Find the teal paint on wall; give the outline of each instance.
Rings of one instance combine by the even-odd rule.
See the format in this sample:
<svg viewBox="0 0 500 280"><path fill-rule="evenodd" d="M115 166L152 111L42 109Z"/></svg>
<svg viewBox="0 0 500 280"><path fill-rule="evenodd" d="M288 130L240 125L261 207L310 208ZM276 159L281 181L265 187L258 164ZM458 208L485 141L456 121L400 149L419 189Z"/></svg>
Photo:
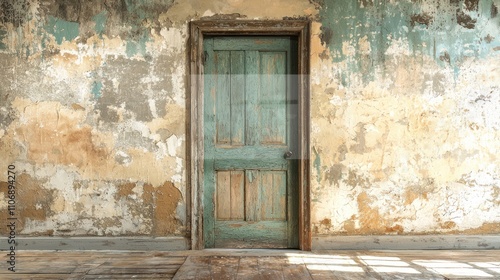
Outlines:
<svg viewBox="0 0 500 280"><path fill-rule="evenodd" d="M126 48L126 52L128 57L132 57L137 54L141 55L145 55L147 51L146 48L146 44L150 39L150 38L145 31L139 39L135 41L127 41Z"/></svg>
<svg viewBox="0 0 500 280"><path fill-rule="evenodd" d="M106 11L102 11L102 12L94 16L93 19L95 23L95 32L101 37L103 36L101 35L105 32L107 20L107 13Z"/></svg>
<svg viewBox="0 0 500 280"><path fill-rule="evenodd" d="M359 1L327 0L320 12L322 27L321 39L323 44L327 45L335 62L346 62L347 70L342 73L341 81L346 87L350 82L350 73L361 73L365 83L373 80L378 70L384 67L387 51L394 40L402 40L407 42L409 50L415 56L427 55L432 57L443 67L452 66L457 72L461 62L468 57L484 58L492 53L494 47L500 45L500 16L494 16L494 9L499 6L500 0L487 0L479 1L478 9L471 11L465 10L463 0L455 4L436 0L410 1L389 1L385 0ZM360 42L364 39L368 40L370 47L369 53L363 53ZM354 49L354 55L344 52L344 47L346 43ZM470 28L473 22L474 27Z"/></svg>
<svg viewBox="0 0 500 280"><path fill-rule="evenodd" d="M146 43L150 40L151 28L143 26L143 23L148 20L155 21L156 13L159 12L151 1L141 0L125 0L124 2L126 6L127 11L129 15L127 22L131 26L130 33L132 35L127 38L126 51L128 57L132 57L137 54L142 55L146 55Z"/></svg>
<svg viewBox="0 0 500 280"><path fill-rule="evenodd" d="M165 12L174 4L174 0L124 0L123 3L125 4L127 12L134 16L129 20L136 20L137 24L141 23L145 19L151 19L153 20L158 18L159 14Z"/></svg>
<svg viewBox="0 0 500 280"><path fill-rule="evenodd" d="M320 183L321 179L321 159L319 153L314 150L313 150L315 155L315 159L313 163L314 166L316 170L317 176L317 182Z"/></svg>
<svg viewBox="0 0 500 280"><path fill-rule="evenodd" d="M131 57L135 55L138 51L137 50L137 43L136 43L132 41L128 41L126 45L126 49L127 57Z"/></svg>
<svg viewBox="0 0 500 280"><path fill-rule="evenodd" d="M79 33L79 23L67 21L50 16L49 15L47 25L46 23L45 29L48 33L53 35L55 38L57 43L60 44L65 40L70 41L78 37Z"/></svg>
<svg viewBox="0 0 500 280"><path fill-rule="evenodd" d="M7 47L3 41L7 35L7 31L4 30L0 30L0 50L6 49Z"/></svg>
<svg viewBox="0 0 500 280"><path fill-rule="evenodd" d="M91 91L95 99L97 99L101 97L102 95L102 89L103 85L102 82L98 81L94 81L92 85L92 87Z"/></svg>
<svg viewBox="0 0 500 280"><path fill-rule="evenodd" d="M137 15L140 20L147 18L147 14L145 10L141 7L147 7L147 1L141 0L125 0L126 7L128 12Z"/></svg>

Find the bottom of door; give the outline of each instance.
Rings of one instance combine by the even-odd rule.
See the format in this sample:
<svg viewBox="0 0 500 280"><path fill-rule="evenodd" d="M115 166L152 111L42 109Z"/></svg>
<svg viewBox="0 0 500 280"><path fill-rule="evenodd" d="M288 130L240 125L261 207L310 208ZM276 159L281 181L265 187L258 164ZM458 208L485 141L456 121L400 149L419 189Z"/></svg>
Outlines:
<svg viewBox="0 0 500 280"><path fill-rule="evenodd" d="M217 221L215 224L215 231L216 235L215 242L215 247L220 248L288 248L287 229L288 225L286 221L260 221L256 222L234 221Z"/></svg>

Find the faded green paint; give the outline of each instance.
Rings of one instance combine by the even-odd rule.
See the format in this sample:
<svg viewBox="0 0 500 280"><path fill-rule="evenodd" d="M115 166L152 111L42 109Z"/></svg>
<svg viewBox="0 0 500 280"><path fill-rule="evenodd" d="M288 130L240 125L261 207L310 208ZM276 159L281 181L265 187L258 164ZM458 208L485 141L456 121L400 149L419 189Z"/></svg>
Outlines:
<svg viewBox="0 0 500 280"><path fill-rule="evenodd" d="M407 41L410 52L417 56L424 54L432 57L443 66L450 65L457 68L461 61L467 57L485 57L492 52L493 47L500 45L500 16L492 17L492 11L499 5L500 1L485 0L479 2L478 11L470 11L464 10L463 0L456 3L431 0L417 1L389 1L385 0L363 1L353 1L334 0L326 1L320 12L322 27L321 39L323 43L327 45L335 62L347 62L347 71L343 71L341 79L344 85L348 86L350 73L361 73L366 82L373 80L378 70L383 69L388 49L395 40ZM368 53L363 53L360 42L364 39L368 40L370 49ZM345 43L353 47L355 51L354 55L344 53L343 48ZM462 18L470 18L470 22L475 22L474 28L466 28L467 23L461 23ZM488 35L492 36L492 40L484 40Z"/></svg>
<svg viewBox="0 0 500 280"><path fill-rule="evenodd" d="M321 180L321 160L320 156L316 150L313 150L313 151L315 155L315 159L313 163L314 166L316 170L317 175L316 177L319 184Z"/></svg>
<svg viewBox="0 0 500 280"><path fill-rule="evenodd" d="M294 41L289 38L218 37L204 40L208 60L205 67L205 108L204 125L205 129L204 212L204 234L206 247L230 247L234 246L257 247L295 248L298 244L297 235L298 216L293 207L297 206L296 175L296 166L293 161L284 158L284 154L289 150L295 151L296 123L290 122L295 108L287 108L287 104L293 104L296 99L290 77L287 73L292 73L292 52ZM227 183L229 171L243 171L241 177L244 183L244 197L240 197L234 205L246 205L241 216L218 216L227 212L228 204L233 204L227 190L234 187L233 177L230 177L231 183Z"/></svg>
<svg viewBox="0 0 500 280"><path fill-rule="evenodd" d="M258 223L249 223L237 221L219 221L215 227L215 233L218 237L219 243L228 245L225 247L237 246L242 247L234 240L246 240L249 242L253 242L257 239L261 241L261 247L275 247L276 243L280 244L282 248L287 248L287 233L281 222L273 221L261 221ZM262 230L263 227L267 230Z"/></svg>
<svg viewBox="0 0 500 280"><path fill-rule="evenodd" d="M100 37L104 33L106 29L107 17L107 13L106 11L102 11L102 12L94 16L93 19L95 23L95 31Z"/></svg>
<svg viewBox="0 0 500 280"><path fill-rule="evenodd" d="M126 52L128 57L132 57L136 55L146 55L146 43L151 40L150 35L152 29L156 29L158 34L161 26L158 20L159 15L167 11L173 3L173 0L123 0L126 10L124 21L130 28L126 37L127 42L126 47Z"/></svg>
<svg viewBox="0 0 500 280"><path fill-rule="evenodd" d="M145 55L147 51L146 48L146 44L150 39L147 33L143 33L141 37L138 40L134 41L127 41L126 48L126 53L128 57L132 57L136 55L137 54L141 55Z"/></svg>
<svg viewBox="0 0 500 280"><path fill-rule="evenodd" d="M6 37L7 35L7 31L3 30L0 29L0 50L8 49L7 48L7 47L3 41Z"/></svg>
<svg viewBox="0 0 500 280"><path fill-rule="evenodd" d="M94 81L92 85L92 87L91 91L95 99L97 99L101 97L102 95L102 89L103 85L102 82L98 81Z"/></svg>
<svg viewBox="0 0 500 280"><path fill-rule="evenodd" d="M49 16L45 29L48 33L53 35L55 38L57 43L60 44L65 40L67 41L71 41L79 36L79 23L66 21L55 17Z"/></svg>
<svg viewBox="0 0 500 280"><path fill-rule="evenodd" d="M138 25L145 19L156 19L160 13L166 12L173 4L174 0L124 0L123 2L125 3L126 9L129 14L134 15L131 20L135 20Z"/></svg>
<svg viewBox="0 0 500 280"><path fill-rule="evenodd" d="M143 0L125 0L126 8L129 13L134 14L138 17L139 20L143 20L147 18L148 14L144 7L148 7L147 2L149 1Z"/></svg>

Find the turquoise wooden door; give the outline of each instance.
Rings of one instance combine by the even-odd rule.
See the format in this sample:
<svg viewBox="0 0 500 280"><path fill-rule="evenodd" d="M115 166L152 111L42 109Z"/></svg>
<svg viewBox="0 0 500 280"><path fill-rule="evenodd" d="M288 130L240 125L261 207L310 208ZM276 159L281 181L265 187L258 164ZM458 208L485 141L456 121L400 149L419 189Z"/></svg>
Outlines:
<svg viewBox="0 0 500 280"><path fill-rule="evenodd" d="M297 163L293 156L297 154L297 89L295 75L297 67L297 41L290 37L249 36L243 37L226 36L204 38L205 63L204 70L204 210L203 219L205 247L232 248L298 248L298 204Z"/></svg>

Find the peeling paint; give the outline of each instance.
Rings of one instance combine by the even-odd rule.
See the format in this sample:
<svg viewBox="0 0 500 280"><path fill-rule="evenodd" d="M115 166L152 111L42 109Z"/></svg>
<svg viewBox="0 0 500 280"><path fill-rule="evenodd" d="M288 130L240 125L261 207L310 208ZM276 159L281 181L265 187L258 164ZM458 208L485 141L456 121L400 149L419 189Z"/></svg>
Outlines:
<svg viewBox="0 0 500 280"><path fill-rule="evenodd" d="M321 181L321 175L320 177L321 171L321 159L319 154L315 150L315 159L313 163L314 166L316 170L316 172L318 183Z"/></svg>
<svg viewBox="0 0 500 280"><path fill-rule="evenodd" d="M97 99L101 97L102 93L101 94L103 84L99 81L95 81L92 85L92 90L91 90L94 97L95 98Z"/></svg>
<svg viewBox="0 0 500 280"><path fill-rule="evenodd" d="M11 23L14 27L18 27L24 24L28 17L28 12L31 4L29 0L6 0L0 2L0 23Z"/></svg>
<svg viewBox="0 0 500 280"><path fill-rule="evenodd" d="M179 229L180 224L175 217L176 209L181 198L181 194L177 188L175 188L173 184L169 182L166 182L161 186L154 188L150 185L144 185L144 192L143 196L146 204L151 204L154 218L153 235L158 236L164 236L169 234L176 233Z"/></svg>
<svg viewBox="0 0 500 280"><path fill-rule="evenodd" d="M3 41L7 36L7 31L3 30L0 29L0 50L6 49L7 47L7 46Z"/></svg>
<svg viewBox="0 0 500 280"><path fill-rule="evenodd" d="M315 235L426 234L499 234L500 180L500 142L500 75L500 20L497 0L417 1L330 1L310 0L246 1L198 0L176 1L53 1L7 0L0 3L0 155L0 170L14 163L19 173L21 209L20 234L35 236L189 236L187 228L189 198L188 177L189 149L186 145L189 127L188 48L189 21L198 19L273 20L310 19L311 23L311 159L312 228ZM0 194L5 196L6 177L0 175ZM2 199L0 210L8 207Z"/></svg>
<svg viewBox="0 0 500 280"><path fill-rule="evenodd" d="M95 31L100 37L104 33L106 29L107 17L107 13L104 11L100 13L93 17L93 19L95 23Z"/></svg>
<svg viewBox="0 0 500 280"><path fill-rule="evenodd" d="M491 22L492 2L472 1L466 5L464 1L436 5L436 1L398 1L360 1L356 2L325 2L326 6L320 10L320 21L318 25L313 24L311 83L312 87L312 151L314 159L321 157L321 163L313 162L313 209L313 229L316 234L343 234L347 235L370 234L484 234L497 232L498 212L498 158L493 150L498 148L498 122L490 118L491 112L497 112L499 91L498 80L499 60L493 49L498 45L498 22ZM457 13L469 16L473 26L469 29L457 23ZM336 29L329 43L325 44L323 30ZM474 178L481 178L481 183L464 174L474 174ZM326 227L324 220L331 220L331 224ZM325 59L325 49L330 55Z"/></svg>
<svg viewBox="0 0 500 280"><path fill-rule="evenodd" d="M60 44L65 40L67 41L71 41L76 38L79 34L79 23L71 22L60 19L53 17L49 17L48 22L46 26L48 33L54 36L57 43Z"/></svg>
<svg viewBox="0 0 500 280"><path fill-rule="evenodd" d="M379 72L381 76L385 70L385 63L387 51L393 40L407 40L409 51L415 55L425 54L438 59L436 55L444 51L449 54L451 63L455 70L459 69L458 65L465 59L473 54L483 57L491 52L476 36L477 32L481 33L496 29L498 33L498 21L492 22L489 15L495 11L494 4L490 1L483 1L479 3L472 1L467 1L465 10L459 10L452 4L438 3L432 0L426 0L421 3L406 1L391 2L383 1L376 1L371 5L363 5L363 3L338 1L329 2L321 11L322 25L322 32L319 38L328 37L328 31L333 29L337 30L328 46L335 61L347 61L348 73L360 71L364 74L364 82L372 81ZM362 67L362 57L358 50L352 55L345 51L344 44L348 44L356 50L360 48L358 41L361 36L367 36L372 50L369 56L371 67ZM476 11L480 16L473 15L470 11ZM347 77L342 77L348 82L351 80Z"/></svg>
<svg viewBox="0 0 500 280"><path fill-rule="evenodd" d="M474 29L476 25L477 20L472 18L470 15L466 14L463 12L458 12L456 18L457 16L457 23L463 27L464 27L468 29Z"/></svg>

